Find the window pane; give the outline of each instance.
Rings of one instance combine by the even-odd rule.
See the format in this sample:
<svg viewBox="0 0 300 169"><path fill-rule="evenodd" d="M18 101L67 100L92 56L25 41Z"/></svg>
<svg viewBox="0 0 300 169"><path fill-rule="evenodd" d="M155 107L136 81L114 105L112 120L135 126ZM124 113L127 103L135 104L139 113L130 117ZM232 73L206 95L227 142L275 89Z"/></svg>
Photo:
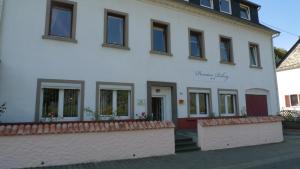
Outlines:
<svg viewBox="0 0 300 169"><path fill-rule="evenodd" d="M200 0L200 4L207 7L211 7L212 6L211 1L212 0Z"/></svg>
<svg viewBox="0 0 300 169"><path fill-rule="evenodd" d="M245 19L249 19L249 16L248 13L249 15L248 11L249 13L248 8L241 8L240 13L240 17Z"/></svg>
<svg viewBox="0 0 300 169"><path fill-rule="evenodd" d="M230 51L230 40L226 39L221 39L220 45L221 61L228 62L232 61L231 60Z"/></svg>
<svg viewBox="0 0 300 169"><path fill-rule="evenodd" d="M189 104L190 110L190 112L189 113L193 115L196 115L197 113L197 111L196 108L197 110L196 105L196 94L194 93L190 93L190 104L189 102L190 106Z"/></svg>
<svg viewBox="0 0 300 169"><path fill-rule="evenodd" d="M45 88L44 90L43 88L43 99L42 112L42 116L43 118L54 117L58 117L58 108L59 90L57 89L49 89Z"/></svg>
<svg viewBox="0 0 300 169"><path fill-rule="evenodd" d="M219 102L220 105L219 110L221 114L225 114L226 113L225 102L225 95L220 95L220 104Z"/></svg>
<svg viewBox="0 0 300 169"><path fill-rule="evenodd" d="M109 43L111 44L124 45L124 18L122 17L112 16L108 16L107 34L108 42Z"/></svg>
<svg viewBox="0 0 300 169"><path fill-rule="evenodd" d="M50 35L55 36L57 36L71 38L72 26L72 9L65 8L53 6L51 10L51 18L50 31Z"/></svg>
<svg viewBox="0 0 300 169"><path fill-rule="evenodd" d="M258 56L257 58L258 53L257 52L257 48L253 46L250 46L250 61L251 65L255 66L259 65L257 64L257 60Z"/></svg>
<svg viewBox="0 0 300 169"><path fill-rule="evenodd" d="M77 89L68 89L64 90L64 100L63 117L78 117L79 107L79 90Z"/></svg>
<svg viewBox="0 0 300 169"><path fill-rule="evenodd" d="M111 90L101 90L100 93L101 97L100 98L100 111L101 115L111 115L109 116L113 115L113 91Z"/></svg>
<svg viewBox="0 0 300 169"><path fill-rule="evenodd" d="M130 100L129 95L130 97L130 91L120 90L118 91L117 92L117 116L128 116L129 114Z"/></svg>
<svg viewBox="0 0 300 169"><path fill-rule="evenodd" d="M166 29L164 28L158 27L154 27L153 30L153 45L154 51L165 52L167 52L166 43Z"/></svg>
<svg viewBox="0 0 300 169"><path fill-rule="evenodd" d="M199 101L200 111L199 109L200 114L207 114L208 110L207 105L207 100L208 94L202 93L200 93L199 96Z"/></svg>
<svg viewBox="0 0 300 169"><path fill-rule="evenodd" d="M220 10L224 12L230 13L230 7L229 0L219 0L220 6Z"/></svg>
<svg viewBox="0 0 300 169"><path fill-rule="evenodd" d="M191 56L201 57L201 51L200 36L197 34L191 34L190 40L191 52Z"/></svg>
<svg viewBox="0 0 300 169"><path fill-rule="evenodd" d="M291 105L294 106L298 106L298 95L291 95Z"/></svg>
<svg viewBox="0 0 300 169"><path fill-rule="evenodd" d="M234 104L235 100L235 96L233 95L228 95L226 96L227 100L227 109L229 114L234 114L235 112L235 106L234 108L235 102Z"/></svg>

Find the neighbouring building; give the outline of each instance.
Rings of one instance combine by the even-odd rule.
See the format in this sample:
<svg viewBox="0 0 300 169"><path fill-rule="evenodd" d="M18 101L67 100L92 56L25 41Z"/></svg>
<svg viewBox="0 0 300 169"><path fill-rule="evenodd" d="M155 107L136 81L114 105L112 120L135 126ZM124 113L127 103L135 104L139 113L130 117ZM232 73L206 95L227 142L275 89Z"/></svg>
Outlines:
<svg viewBox="0 0 300 169"><path fill-rule="evenodd" d="M293 110L300 111L300 77L299 79L300 71L300 38L295 44L288 52L287 54L282 61L278 64L277 69L278 90L279 92L280 104L281 110Z"/></svg>
<svg viewBox="0 0 300 169"><path fill-rule="evenodd" d="M259 116L275 115L279 112L275 65L273 55L273 35L279 33L261 24L258 15L260 5L244 0L107 0L4 0L0 31L0 103L7 102L7 112L1 117L1 121L6 123L21 122L69 121L110 120L123 120L145 118L145 114L151 115L154 120L175 122L178 128L196 128L196 119L212 117Z"/></svg>

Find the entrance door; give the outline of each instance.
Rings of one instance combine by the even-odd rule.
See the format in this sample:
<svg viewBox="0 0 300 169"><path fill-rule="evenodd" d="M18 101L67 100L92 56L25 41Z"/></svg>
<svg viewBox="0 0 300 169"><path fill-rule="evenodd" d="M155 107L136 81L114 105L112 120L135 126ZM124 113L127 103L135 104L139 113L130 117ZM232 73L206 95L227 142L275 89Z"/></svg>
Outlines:
<svg viewBox="0 0 300 169"><path fill-rule="evenodd" d="M161 121L163 120L164 108L163 97L152 97L152 108L153 120L157 121Z"/></svg>
<svg viewBox="0 0 300 169"><path fill-rule="evenodd" d="M252 95L248 94L246 95L246 99L247 115L250 116L268 116L268 109L267 96L265 95Z"/></svg>

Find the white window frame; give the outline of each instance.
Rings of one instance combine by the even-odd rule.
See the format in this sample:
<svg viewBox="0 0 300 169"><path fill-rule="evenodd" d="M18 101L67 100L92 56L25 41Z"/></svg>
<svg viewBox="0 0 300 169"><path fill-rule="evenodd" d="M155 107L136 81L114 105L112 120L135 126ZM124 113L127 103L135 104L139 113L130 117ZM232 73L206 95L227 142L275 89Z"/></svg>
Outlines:
<svg viewBox="0 0 300 169"><path fill-rule="evenodd" d="M250 7L246 5L242 4L240 4L240 8L248 10L247 11L248 18L243 18L245 17L240 16L242 19L251 20Z"/></svg>
<svg viewBox="0 0 300 169"><path fill-rule="evenodd" d="M98 94L98 110L100 114L101 112L101 90L111 90L113 94L112 103L113 110L112 111L112 115L103 115L99 114L102 119L105 120L109 120L112 118L116 119L117 120L125 120L130 119L130 116L133 110L132 104L133 102L133 90L132 86L128 85L122 85L104 84L100 84L97 89L99 91ZM128 103L129 107L127 116L117 116L116 112L117 110L117 91L119 90L130 91L130 93L128 93L128 99L129 97Z"/></svg>
<svg viewBox="0 0 300 169"><path fill-rule="evenodd" d="M250 61L250 66L253 67L261 67L260 55L259 46L258 44L252 43L250 41L249 45L249 49ZM254 54L255 56L254 57L256 64L252 64L251 61L252 58L251 53L251 48L254 48L255 49Z"/></svg>
<svg viewBox="0 0 300 169"><path fill-rule="evenodd" d="M188 113L190 117L208 117L211 112L211 102L210 97L211 99L211 90L209 89L195 89L192 88L188 89ZM207 112L200 112L200 103L199 105L200 94L207 94L206 98L206 102ZM190 94L196 94L196 114L190 114L190 98L191 100ZM205 114L200 114L202 113L207 113Z"/></svg>
<svg viewBox="0 0 300 169"><path fill-rule="evenodd" d="M210 0L211 6L206 6L201 4L201 1L203 0L200 0L200 5L207 8L212 9L214 9L214 5L213 0Z"/></svg>
<svg viewBox="0 0 300 169"><path fill-rule="evenodd" d="M232 14L231 1L232 0L226 0L224 1L228 1L229 7L229 11L223 11L221 8L221 4L220 4L222 0L219 0L219 4L220 12L227 13L228 14Z"/></svg>
<svg viewBox="0 0 300 169"><path fill-rule="evenodd" d="M51 121L51 118L48 118L42 117L43 103L44 94L43 89L57 89L59 90L58 107L58 117L56 117L54 118L58 121L78 121L80 120L81 102L81 94L82 96L81 84L63 83L62 83L43 82L41 84L40 102L39 108L39 119L47 121ZM64 103L64 90L69 90L67 89L73 90L71 89L75 89L79 90L78 101L78 108L77 117L63 117Z"/></svg>
<svg viewBox="0 0 300 169"><path fill-rule="evenodd" d="M239 110L238 109L238 92L234 90L219 90L218 94L219 100L219 112L220 116L226 117L227 116L236 116ZM235 95L233 104L234 111L233 113L229 112L228 111L228 100L226 96L225 99L225 113L221 113L220 108L221 95L227 95L227 96L231 95Z"/></svg>

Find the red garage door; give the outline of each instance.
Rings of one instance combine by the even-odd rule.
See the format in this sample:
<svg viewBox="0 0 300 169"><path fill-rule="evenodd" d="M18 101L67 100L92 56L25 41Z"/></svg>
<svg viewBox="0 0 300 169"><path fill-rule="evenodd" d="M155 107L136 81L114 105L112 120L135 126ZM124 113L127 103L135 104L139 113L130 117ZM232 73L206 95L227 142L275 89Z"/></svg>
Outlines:
<svg viewBox="0 0 300 169"><path fill-rule="evenodd" d="M268 109L267 96L265 95L246 95L246 99L247 115L250 116L268 116Z"/></svg>

